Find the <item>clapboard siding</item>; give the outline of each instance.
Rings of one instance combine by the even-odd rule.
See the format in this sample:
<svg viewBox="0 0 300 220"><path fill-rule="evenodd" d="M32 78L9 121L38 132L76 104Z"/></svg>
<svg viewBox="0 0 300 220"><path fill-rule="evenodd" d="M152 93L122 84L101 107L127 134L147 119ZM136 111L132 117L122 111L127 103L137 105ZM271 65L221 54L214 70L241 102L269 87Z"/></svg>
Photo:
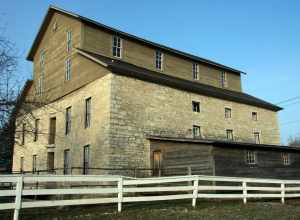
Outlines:
<svg viewBox="0 0 300 220"><path fill-rule="evenodd" d="M213 171L212 154L211 155L212 146L208 145L204 145L185 143L180 143L164 141L151 141L150 145L151 153L151 161L154 151L161 151L162 155L162 169L164 169L169 173L184 174L186 175L188 171L188 167L191 167L192 171L198 174L207 175L212 175ZM151 164L152 165L152 160Z"/></svg>
<svg viewBox="0 0 300 220"><path fill-rule="evenodd" d="M250 177L273 178L278 178L291 179L300 178L300 153L292 151L272 150L267 150L255 149L257 161L257 164L251 165L246 164L246 160L245 155L247 149L240 148L236 149L232 148L228 148L214 147L212 153L213 153L215 168L215 175L226 176ZM289 152L291 165L284 165L281 156L282 152Z"/></svg>

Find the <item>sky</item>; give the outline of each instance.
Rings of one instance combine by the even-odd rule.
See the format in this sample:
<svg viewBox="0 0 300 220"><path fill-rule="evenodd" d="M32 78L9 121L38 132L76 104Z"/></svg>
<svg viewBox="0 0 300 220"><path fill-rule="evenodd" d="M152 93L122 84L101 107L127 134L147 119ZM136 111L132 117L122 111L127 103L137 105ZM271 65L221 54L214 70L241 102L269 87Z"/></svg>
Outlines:
<svg viewBox="0 0 300 220"><path fill-rule="evenodd" d="M247 73L242 79L243 91L250 94L276 104L288 99L300 96L300 16L300 1L296 0L253 0L249 1L233 0L187 0L183 1L175 0L128 0L124 1L98 0L62 0L56 1L42 0L1 0L0 11L0 31L15 44L20 58L18 70L19 78L24 81L32 76L32 64L25 59L50 4L72 11L102 23L149 40L159 43L203 57L243 71ZM281 103L284 110L279 113L279 123L281 131L281 143L286 145L289 138L300 135L300 98L289 102Z"/></svg>

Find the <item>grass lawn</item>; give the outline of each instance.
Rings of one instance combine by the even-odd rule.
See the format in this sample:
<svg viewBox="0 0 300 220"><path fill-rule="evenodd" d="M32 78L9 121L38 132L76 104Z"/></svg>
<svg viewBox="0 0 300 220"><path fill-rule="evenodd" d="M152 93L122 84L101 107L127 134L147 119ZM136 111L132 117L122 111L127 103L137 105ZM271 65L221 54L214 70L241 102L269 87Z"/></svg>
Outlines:
<svg viewBox="0 0 300 220"><path fill-rule="evenodd" d="M226 220L253 220L257 219L266 220L272 219L273 220L300 219L300 200L288 200L284 206L278 200L262 202L262 201L249 202L244 206L241 201L199 201L196 208L191 208L191 200L187 201L174 201L146 203L124 204L122 213L116 213L116 205L112 206L105 206L101 205L97 206L92 206L78 207L76 206L63 208L33 209L22 210L21 219L32 220L60 220L64 219L85 220L105 220L109 219L118 220L169 220L200 219L215 220L219 219ZM9 213L0 213L0 220L12 219Z"/></svg>

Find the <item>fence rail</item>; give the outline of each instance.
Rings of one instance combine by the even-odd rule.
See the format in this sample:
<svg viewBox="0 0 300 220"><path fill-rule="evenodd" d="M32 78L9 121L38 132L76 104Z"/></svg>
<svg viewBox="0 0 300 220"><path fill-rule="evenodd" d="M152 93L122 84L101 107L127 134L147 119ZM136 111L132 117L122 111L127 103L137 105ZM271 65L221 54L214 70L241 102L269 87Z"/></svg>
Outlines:
<svg viewBox="0 0 300 220"><path fill-rule="evenodd" d="M192 199L192 206L195 207L198 198L239 199L240 199L246 204L248 199L255 198L279 198L283 204L286 198L293 198L300 197L300 180L287 180L269 179L205 176L194 175L188 176L156 177L148 178L136 178L113 175L0 175L0 198L14 197L14 201L4 203L0 203L0 210L10 209L14 209L14 220L18 219L19 213L21 208L51 207L56 206L78 205L116 203L120 213L122 209L122 203L132 202L153 201L188 199ZM25 196L35 196L37 199L22 201ZM37 196L52 196L47 200L39 200ZM63 197L67 195L77 195L76 199L67 199ZM53 196L54 195L61 196L62 200ZM85 197L78 197L78 195L85 195Z"/></svg>

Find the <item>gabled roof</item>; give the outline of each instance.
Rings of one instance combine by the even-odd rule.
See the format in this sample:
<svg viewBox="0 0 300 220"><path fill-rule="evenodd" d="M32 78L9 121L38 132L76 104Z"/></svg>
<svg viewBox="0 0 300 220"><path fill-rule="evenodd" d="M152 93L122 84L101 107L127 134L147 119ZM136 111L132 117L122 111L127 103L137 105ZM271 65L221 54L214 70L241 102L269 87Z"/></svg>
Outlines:
<svg viewBox="0 0 300 220"><path fill-rule="evenodd" d="M263 108L268 109L273 111L277 111L282 110L282 108L260 99L245 93L219 88L212 86L200 83L187 80L150 70L134 65L118 59L113 59L102 55L79 49L77 49L79 53L96 62L103 65L109 69L114 73L123 75L162 85L168 86L174 88L199 94L217 98L230 101L246 104Z"/></svg>
<svg viewBox="0 0 300 220"><path fill-rule="evenodd" d="M156 43L139 37L133 35L116 29L90 19L79 15L75 13L59 8L55 6L50 6L40 28L26 59L33 62L33 56L41 39L43 34L47 27L49 23L50 19L54 12L58 12L63 14L69 16L100 29L105 30L122 37L130 39L161 50L183 57L193 60L197 62L203 63L222 69L238 74L242 73L245 74L245 72L241 71L207 59L200 57L178 50Z"/></svg>

